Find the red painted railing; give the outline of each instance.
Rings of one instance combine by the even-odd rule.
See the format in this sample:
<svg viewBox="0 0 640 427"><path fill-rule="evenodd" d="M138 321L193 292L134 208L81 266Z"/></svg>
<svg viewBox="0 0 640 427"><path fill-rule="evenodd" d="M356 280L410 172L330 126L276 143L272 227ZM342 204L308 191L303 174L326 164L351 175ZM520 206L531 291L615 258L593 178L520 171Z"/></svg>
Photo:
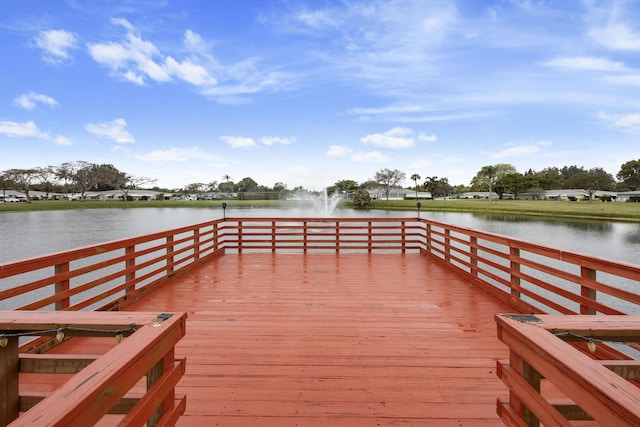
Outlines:
<svg viewBox="0 0 640 427"><path fill-rule="evenodd" d="M420 252L445 264L458 274L464 275L470 282L514 307L516 311L558 314L640 314L640 295L637 290L640 282L640 266L586 255L485 232L424 219L398 218L335 218L321 219L299 218L227 218L142 236L110 242L46 256L0 265L0 308L27 310L79 310L86 309L105 310L121 308L143 297L155 287L191 270L212 257L223 254L257 251L284 252L334 252L338 253L359 252L381 253L396 252Z"/></svg>
<svg viewBox="0 0 640 427"><path fill-rule="evenodd" d="M510 390L509 399L498 399L498 413L505 424L511 427L529 426L570 427L571 422L593 420L602 426L640 426L640 360L629 357L624 360L608 358L600 349L606 343L640 341L640 316L559 316L529 315L497 315L498 336L510 349L510 360L498 361L498 375Z"/></svg>
<svg viewBox="0 0 640 427"><path fill-rule="evenodd" d="M175 395L175 387L184 372L186 361L174 359L174 346L185 334L186 314L169 314L114 312L59 312L3 311L0 315L0 425L23 426L45 425L50 426L93 426L107 414L119 414L114 421L123 426L155 425L173 425L185 410L186 397ZM32 349L30 343L19 347L19 338L40 336L61 341L77 336L95 336L111 342L113 347L103 355L27 354L22 351ZM37 375L39 386L48 381L59 387L52 392L37 390L25 390L21 378L26 375ZM146 387L141 390L137 383L146 376ZM51 376L63 377L59 381Z"/></svg>
<svg viewBox="0 0 640 427"><path fill-rule="evenodd" d="M494 234L418 218L227 218L35 258L0 265L0 303L4 309L73 311L78 310L118 310L145 296L155 288L215 257L227 253L274 252L312 253L317 252L420 253L432 261L439 262L521 313L582 314L640 314L640 266L576 253ZM541 401L524 401L519 397L500 407L505 414L514 409L519 420L510 425L522 425L524 417L536 408L524 410L529 405L542 405ZM526 355L514 348L517 373L522 375ZM607 358L619 358L620 354L604 343L598 352ZM512 373L504 363L500 374L506 379ZM592 322L604 316L581 316L585 321ZM569 362L560 359L559 367ZM512 397L520 392L513 387ZM516 341L505 341L509 345L516 345Z"/></svg>

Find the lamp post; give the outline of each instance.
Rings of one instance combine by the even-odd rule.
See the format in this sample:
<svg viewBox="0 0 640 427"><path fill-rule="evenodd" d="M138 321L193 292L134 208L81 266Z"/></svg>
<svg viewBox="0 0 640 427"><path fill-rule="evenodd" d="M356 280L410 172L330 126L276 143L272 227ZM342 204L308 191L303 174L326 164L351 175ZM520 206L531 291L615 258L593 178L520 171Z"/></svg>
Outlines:
<svg viewBox="0 0 640 427"><path fill-rule="evenodd" d="M419 220L420 218L420 214L421 202L418 201L416 204L417 208L417 216Z"/></svg>
<svg viewBox="0 0 640 427"><path fill-rule="evenodd" d="M226 209L227 205L224 201L221 206L222 206L223 210L223 221L226 220Z"/></svg>

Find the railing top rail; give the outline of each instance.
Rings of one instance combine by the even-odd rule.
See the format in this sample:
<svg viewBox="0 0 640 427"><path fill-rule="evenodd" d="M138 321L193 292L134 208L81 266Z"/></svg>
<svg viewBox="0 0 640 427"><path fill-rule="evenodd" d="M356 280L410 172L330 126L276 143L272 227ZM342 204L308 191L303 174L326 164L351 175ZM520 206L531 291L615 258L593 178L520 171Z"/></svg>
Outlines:
<svg viewBox="0 0 640 427"><path fill-rule="evenodd" d="M608 265L612 267L617 267L635 272L640 272L640 265L622 261L614 260L564 249L548 245L537 243L486 231L478 230L467 227L443 223L429 219L421 218L419 221L424 223L446 228L452 231L480 238L498 243L511 247L517 247L521 249L537 253L542 252L546 254L554 254L557 260L586 262L584 261L595 261L600 265Z"/></svg>
<svg viewBox="0 0 640 427"><path fill-rule="evenodd" d="M495 316L498 327L498 337L514 352L594 418L604 425L637 425L640 420L640 387L613 372L605 367L601 361L595 360L563 341L563 332L584 333L587 338L600 338L615 341L619 339L623 342L632 337L640 335L640 316L574 316L540 315L506 315L500 314Z"/></svg>

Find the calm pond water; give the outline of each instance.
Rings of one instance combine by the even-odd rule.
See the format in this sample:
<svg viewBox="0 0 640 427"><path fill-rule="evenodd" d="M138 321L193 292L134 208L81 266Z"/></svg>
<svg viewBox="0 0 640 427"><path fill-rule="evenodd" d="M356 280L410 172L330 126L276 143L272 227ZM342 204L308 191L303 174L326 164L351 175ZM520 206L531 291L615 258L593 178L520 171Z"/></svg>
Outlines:
<svg viewBox="0 0 640 427"><path fill-rule="evenodd" d="M24 212L12 212L0 214L0 263L18 260L113 240L165 230L206 221L222 217L222 210L218 208L141 208L137 209L110 209ZM421 216L448 223L514 237L564 249L637 264L640 263L640 224L604 221L527 218L519 216L489 215L479 215L467 213L438 213L422 212ZM294 209L234 209L230 206L225 214L229 217L294 217L317 216L313 211ZM357 211L344 209L335 211L335 217L415 217L417 212Z"/></svg>

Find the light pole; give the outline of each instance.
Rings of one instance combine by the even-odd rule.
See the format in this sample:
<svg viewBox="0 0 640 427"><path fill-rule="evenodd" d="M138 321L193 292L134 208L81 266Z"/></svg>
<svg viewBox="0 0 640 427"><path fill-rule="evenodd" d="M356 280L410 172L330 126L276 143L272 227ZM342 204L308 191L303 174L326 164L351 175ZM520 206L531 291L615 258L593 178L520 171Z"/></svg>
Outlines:
<svg viewBox="0 0 640 427"><path fill-rule="evenodd" d="M417 216L419 220L420 218L420 214L421 202L418 201L416 204L417 208Z"/></svg>
<svg viewBox="0 0 640 427"><path fill-rule="evenodd" d="M223 210L223 221L226 220L226 209L227 205L224 201L221 206L222 206Z"/></svg>

